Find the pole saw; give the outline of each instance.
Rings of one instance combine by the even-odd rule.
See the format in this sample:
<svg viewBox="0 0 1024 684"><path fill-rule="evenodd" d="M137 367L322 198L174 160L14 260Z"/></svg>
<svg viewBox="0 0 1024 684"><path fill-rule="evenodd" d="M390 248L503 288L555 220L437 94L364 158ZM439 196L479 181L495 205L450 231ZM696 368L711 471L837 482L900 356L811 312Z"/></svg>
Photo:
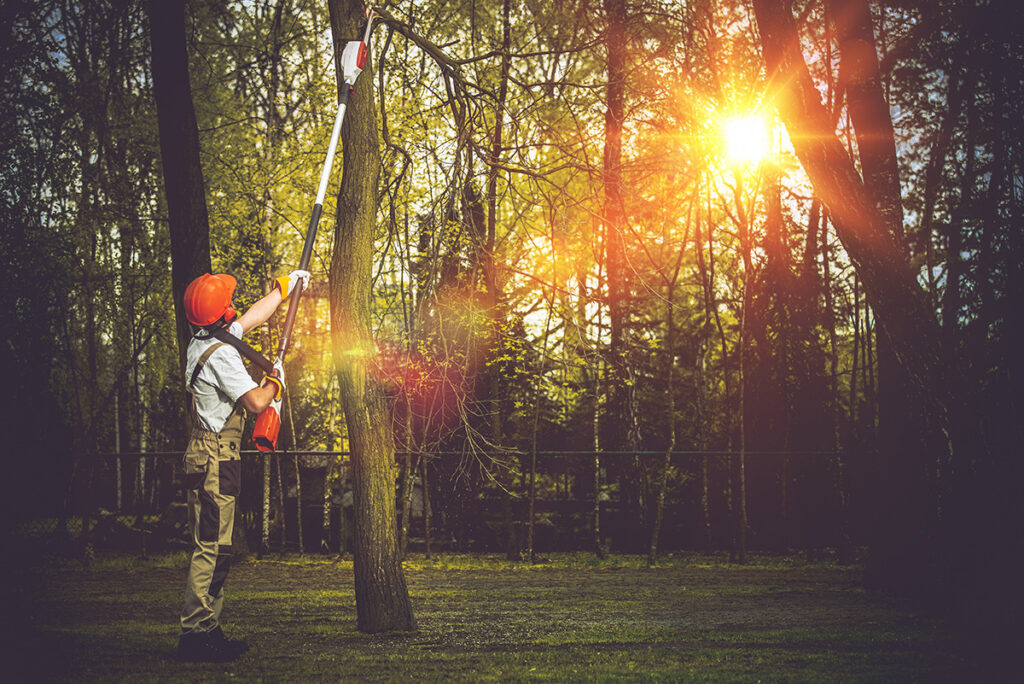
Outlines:
<svg viewBox="0 0 1024 684"><path fill-rule="evenodd" d="M341 55L342 77L345 85L339 94L338 108L327 153L320 179L317 195L313 208L298 269L307 271L321 215L331 169L347 105L357 78L364 67L369 50L369 41L376 12L368 8L365 32L362 41L348 41ZM258 416L252 437L259 451L275 451L281 422L278 408L282 400L276 399ZM288 350L300 300L303 290L303 284L300 278L292 295L280 341L276 362L282 362Z"/></svg>

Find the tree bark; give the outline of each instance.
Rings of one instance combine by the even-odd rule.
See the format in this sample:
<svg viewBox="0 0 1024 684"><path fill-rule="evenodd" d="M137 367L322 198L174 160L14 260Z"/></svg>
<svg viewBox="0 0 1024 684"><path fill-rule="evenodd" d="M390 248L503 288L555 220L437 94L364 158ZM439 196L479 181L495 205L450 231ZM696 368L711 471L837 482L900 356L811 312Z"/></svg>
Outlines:
<svg viewBox="0 0 1024 684"><path fill-rule="evenodd" d="M186 48L185 0L150 0L149 6L153 85L156 104L171 248L171 273L181 374L184 375L186 348L192 333L183 309L183 298L186 287L195 278L211 270L209 226L202 169L200 164L198 131L190 86Z"/></svg>
<svg viewBox="0 0 1024 684"><path fill-rule="evenodd" d="M416 628L398 548L396 531L395 452L390 415L383 389L366 373L375 350L371 334L370 307L377 191L380 157L372 80L372 63L368 61L362 76L361 86L351 97L342 131L343 167L330 272L331 327L335 362L352 454L355 539L354 572L358 630L368 633ZM330 0L329 5L339 88L348 88L342 81L340 58L346 40L359 36L364 22L361 3L354 0Z"/></svg>

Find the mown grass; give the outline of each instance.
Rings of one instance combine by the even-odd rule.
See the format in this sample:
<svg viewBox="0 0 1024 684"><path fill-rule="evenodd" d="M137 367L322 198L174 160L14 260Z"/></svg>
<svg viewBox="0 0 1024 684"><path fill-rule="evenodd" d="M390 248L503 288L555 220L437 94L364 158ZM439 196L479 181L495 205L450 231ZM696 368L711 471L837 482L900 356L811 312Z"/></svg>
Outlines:
<svg viewBox="0 0 1024 684"><path fill-rule="evenodd" d="M858 568L806 563L790 558L757 558L742 568L705 556L672 557L649 569L640 558L618 556L599 561L585 554L558 554L541 564L511 563L495 556L460 555L426 559L418 555L406 562L406 575L419 626L417 632L371 635L357 632L351 561L315 557L277 557L238 563L229 577L224 622L228 634L246 636L253 649L235 663L224 665L180 664L173 658L187 557L181 552L142 560L126 556L100 556L88 563L52 559L32 577L26 594L28 627L19 643L28 676L63 681L298 681L309 680L492 681L525 680L590 681L960 681L970 676L952 630L937 620L916 614L884 595L861 588Z"/></svg>

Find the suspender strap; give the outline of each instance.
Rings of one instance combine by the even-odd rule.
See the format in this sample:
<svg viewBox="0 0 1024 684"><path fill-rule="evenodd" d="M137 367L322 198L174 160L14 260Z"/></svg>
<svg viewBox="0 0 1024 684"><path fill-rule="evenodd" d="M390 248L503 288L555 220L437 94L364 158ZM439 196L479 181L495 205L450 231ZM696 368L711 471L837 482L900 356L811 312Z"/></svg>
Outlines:
<svg viewBox="0 0 1024 684"><path fill-rule="evenodd" d="M210 330L210 335L224 343L231 345L244 357L265 373L269 375L273 373L274 369L273 363L258 352L247 343L231 334L226 328L221 327Z"/></svg>
<svg viewBox="0 0 1024 684"><path fill-rule="evenodd" d="M210 346L202 355L197 362L188 384L189 391L193 391L194 387L199 375L205 364L216 350L224 345L223 341Z"/></svg>

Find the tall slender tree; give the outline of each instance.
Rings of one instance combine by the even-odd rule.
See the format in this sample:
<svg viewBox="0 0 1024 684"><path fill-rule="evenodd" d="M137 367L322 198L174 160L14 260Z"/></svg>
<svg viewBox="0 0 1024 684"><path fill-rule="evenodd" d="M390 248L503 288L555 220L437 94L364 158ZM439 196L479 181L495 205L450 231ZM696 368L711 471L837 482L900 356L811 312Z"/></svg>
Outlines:
<svg viewBox="0 0 1024 684"><path fill-rule="evenodd" d="M370 302L380 156L374 94L372 62L368 60L359 86L349 102L342 133L344 167L339 191L335 244L330 267L331 317L335 364L351 447L355 520L354 563L357 621L360 631L373 632L415 629L416 625L406 585L397 540L397 519L395 495L395 450L391 416L384 390L367 371L376 349L371 335ZM359 0L330 0L329 4L339 90L348 88L342 79L341 54L347 40L359 37L366 19Z"/></svg>
<svg viewBox="0 0 1024 684"><path fill-rule="evenodd" d="M634 452L628 464L618 467L623 502L630 508L630 516L644 527L645 511L644 488L641 482L639 457L635 453L638 449L636 387L627 360L631 311L631 287L626 253L627 217L625 208L623 162L623 130L626 112L626 92L628 40L627 26L628 16L626 0L603 0L608 28L605 35L607 84L605 106L604 151L602 172L603 204L602 210L607 278L607 305L610 330L608 345L608 391L605 406L606 447L612 450ZM642 536L636 535L635 551L642 548Z"/></svg>

